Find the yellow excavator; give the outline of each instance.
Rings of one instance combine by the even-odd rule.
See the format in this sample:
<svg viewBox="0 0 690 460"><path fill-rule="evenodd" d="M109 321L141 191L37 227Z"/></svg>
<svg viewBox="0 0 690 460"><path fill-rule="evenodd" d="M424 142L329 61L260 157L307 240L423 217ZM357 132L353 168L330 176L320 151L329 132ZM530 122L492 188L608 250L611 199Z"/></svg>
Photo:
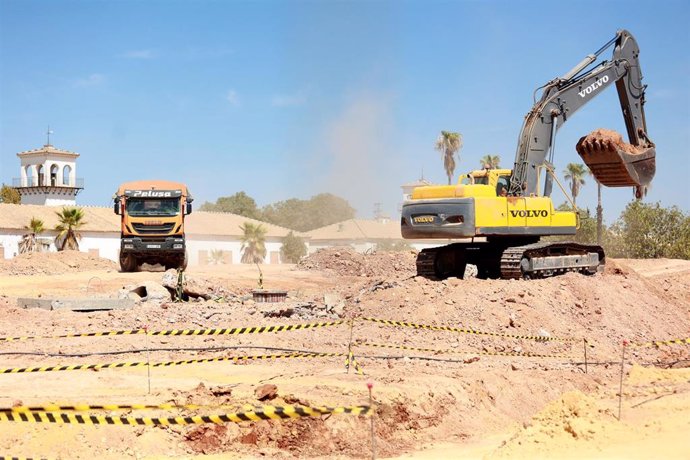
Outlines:
<svg viewBox="0 0 690 460"><path fill-rule="evenodd" d="M553 160L557 130L580 108L615 82L628 135L629 145L612 136L592 134L581 139L575 148L600 184L611 187L632 186L638 199L643 196L655 173L655 144L648 138L644 113L645 91L639 61L639 48L633 36L627 30L619 30L615 37L593 54L589 55L567 73L546 83L539 99L526 116L520 135L513 169L486 169L462 175L456 185L434 185L414 188L411 198L402 205L401 230L404 239L461 239L453 244L421 250L417 258L417 274L431 279L462 278L467 264L476 264L478 277L511 279L548 277L570 271L594 274L605 264L605 254L600 246L564 241L540 241L540 237L574 235L579 225L577 212L560 212L555 209L551 198L554 176ZM612 59L597 62L600 55L610 46L614 46Z"/></svg>

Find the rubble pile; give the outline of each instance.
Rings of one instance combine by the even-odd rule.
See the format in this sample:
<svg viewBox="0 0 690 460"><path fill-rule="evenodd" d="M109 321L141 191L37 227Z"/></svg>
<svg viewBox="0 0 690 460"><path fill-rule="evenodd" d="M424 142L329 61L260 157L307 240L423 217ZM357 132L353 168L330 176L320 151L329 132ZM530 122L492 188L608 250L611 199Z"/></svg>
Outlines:
<svg viewBox="0 0 690 460"><path fill-rule="evenodd" d="M72 250L66 250L57 252L39 252L20 254L11 259L0 259L0 274L13 276L26 275L53 275L76 272L100 270L106 271L110 270L114 271L118 270L117 264L113 261L83 252Z"/></svg>
<svg viewBox="0 0 690 460"><path fill-rule="evenodd" d="M392 252L376 252L369 254L361 254L349 247L338 247L322 249L302 260L296 267L300 270L309 270L328 271L340 276L387 277L398 276L403 273L413 277L416 273L416 253L412 251Z"/></svg>

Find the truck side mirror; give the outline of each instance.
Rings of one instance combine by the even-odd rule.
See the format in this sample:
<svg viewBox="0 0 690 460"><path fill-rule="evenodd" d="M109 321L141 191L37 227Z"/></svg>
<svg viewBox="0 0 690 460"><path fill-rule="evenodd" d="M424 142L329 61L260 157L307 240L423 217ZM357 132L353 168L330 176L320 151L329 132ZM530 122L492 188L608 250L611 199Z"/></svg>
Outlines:
<svg viewBox="0 0 690 460"><path fill-rule="evenodd" d="M121 205L119 200L115 202L113 208L114 213L119 215L121 210Z"/></svg>
<svg viewBox="0 0 690 460"><path fill-rule="evenodd" d="M186 203L185 214L187 214L188 215L192 213L192 204L188 202Z"/></svg>

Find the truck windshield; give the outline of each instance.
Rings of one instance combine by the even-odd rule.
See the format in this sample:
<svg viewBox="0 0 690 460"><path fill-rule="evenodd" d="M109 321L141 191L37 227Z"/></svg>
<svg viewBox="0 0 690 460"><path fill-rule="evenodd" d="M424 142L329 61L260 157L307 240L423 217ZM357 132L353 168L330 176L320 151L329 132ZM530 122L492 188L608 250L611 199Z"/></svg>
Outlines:
<svg viewBox="0 0 690 460"><path fill-rule="evenodd" d="M134 217L139 216L167 216L178 215L180 208L180 198L146 199L131 198L127 200L126 210L129 215Z"/></svg>

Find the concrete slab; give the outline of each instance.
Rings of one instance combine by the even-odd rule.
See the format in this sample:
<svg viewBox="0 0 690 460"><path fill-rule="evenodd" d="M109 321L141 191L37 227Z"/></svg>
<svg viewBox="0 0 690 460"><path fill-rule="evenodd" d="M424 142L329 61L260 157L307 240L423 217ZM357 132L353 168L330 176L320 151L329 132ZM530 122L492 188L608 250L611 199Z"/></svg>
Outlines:
<svg viewBox="0 0 690 460"><path fill-rule="evenodd" d="M85 299L62 299L40 298L17 298L17 306L21 308L40 308L48 310L56 310L60 309L76 311L91 311L121 309L130 309L134 307L135 301L131 299L102 299L97 298Z"/></svg>

